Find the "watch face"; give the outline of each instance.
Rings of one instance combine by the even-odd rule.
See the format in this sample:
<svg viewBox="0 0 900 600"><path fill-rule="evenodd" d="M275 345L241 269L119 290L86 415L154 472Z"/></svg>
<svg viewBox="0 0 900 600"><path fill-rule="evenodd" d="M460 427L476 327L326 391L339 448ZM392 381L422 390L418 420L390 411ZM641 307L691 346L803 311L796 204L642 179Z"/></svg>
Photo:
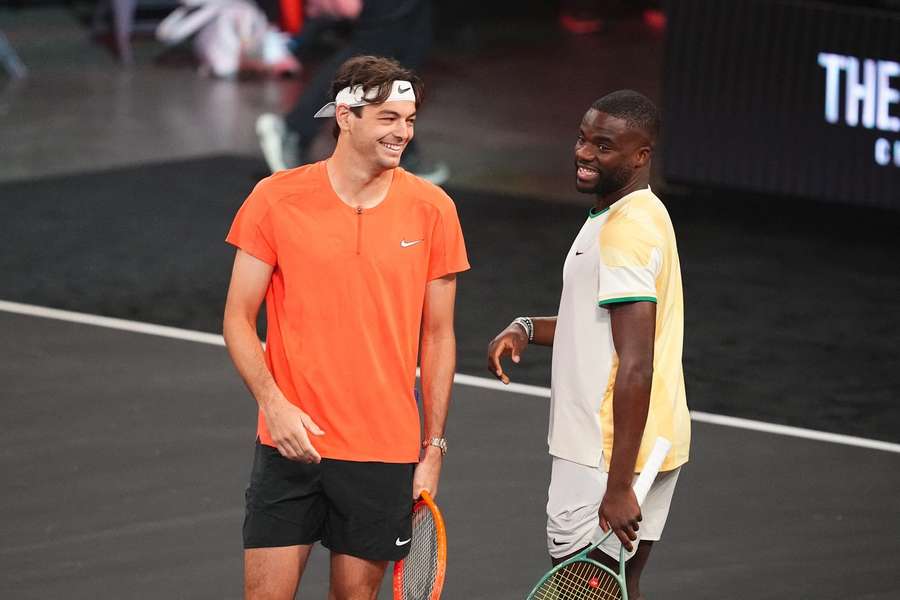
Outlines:
<svg viewBox="0 0 900 600"><path fill-rule="evenodd" d="M440 448L442 452L442 454L446 454L447 450L447 443L445 438L432 438L423 440L422 445L423 447L434 446Z"/></svg>

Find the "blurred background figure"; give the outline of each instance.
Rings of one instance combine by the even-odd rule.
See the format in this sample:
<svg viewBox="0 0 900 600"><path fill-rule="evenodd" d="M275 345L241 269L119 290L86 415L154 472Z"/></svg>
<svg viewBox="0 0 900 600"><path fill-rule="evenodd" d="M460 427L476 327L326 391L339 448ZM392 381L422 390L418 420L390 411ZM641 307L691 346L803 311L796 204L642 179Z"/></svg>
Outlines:
<svg viewBox="0 0 900 600"><path fill-rule="evenodd" d="M132 41L133 34L155 30L158 40L169 46L175 46L190 40L203 73L221 77L231 77L242 71L252 71L278 75L292 75L299 72L300 64L288 50L288 36L269 23L258 2L251 0L98 0L92 5L91 28L94 37L109 42L123 65L129 66L135 63Z"/></svg>
<svg viewBox="0 0 900 600"><path fill-rule="evenodd" d="M432 41L432 13L430 0L367 0L363 2L319 0L310 4L310 16L314 18L356 19L351 38L347 44L338 50L319 67L295 106L285 115L264 112L257 120L256 127L262 151L269 169L273 172L295 167L315 159L310 153L312 143L323 124L312 117L320 106L334 99L327 97L329 85L338 66L354 55L370 54L394 58L409 69L419 69L427 57ZM444 183L449 176L449 168L442 162L428 162L422 155L418 141L414 139L405 150L401 164L404 168L438 185Z"/></svg>
<svg viewBox="0 0 900 600"><path fill-rule="evenodd" d="M289 47L294 54L301 58L317 43L337 31L351 27L359 16L362 9L362 0L311 0L303 4L302 28L289 40Z"/></svg>
<svg viewBox="0 0 900 600"><path fill-rule="evenodd" d="M181 5L162 21L156 31L157 39L168 45L176 45L192 37L194 50L200 65L201 72L219 77L232 77L243 71L254 71L276 75L298 74L301 65L288 49L288 37L269 23L264 13L254 4L246 0L182 0Z"/></svg>

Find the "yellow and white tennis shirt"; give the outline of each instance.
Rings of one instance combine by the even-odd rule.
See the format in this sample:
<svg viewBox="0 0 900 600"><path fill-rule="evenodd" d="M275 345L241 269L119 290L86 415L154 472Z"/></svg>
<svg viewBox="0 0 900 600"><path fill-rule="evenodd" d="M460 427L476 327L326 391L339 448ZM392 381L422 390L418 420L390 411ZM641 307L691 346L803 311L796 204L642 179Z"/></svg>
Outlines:
<svg viewBox="0 0 900 600"><path fill-rule="evenodd" d="M680 265L672 223L662 202L648 188L628 194L600 213L591 213L575 240L567 256L563 271L563 286L553 346L550 423L548 440L551 455L608 471L613 445L613 394L618 362L613 342L610 315L606 307L617 302L650 301L657 303L653 374L649 412L635 471L641 470L657 436L666 437L674 444L661 470L673 469L688 461L690 440L690 418L687 406L682 366L683 320L683 303Z"/></svg>

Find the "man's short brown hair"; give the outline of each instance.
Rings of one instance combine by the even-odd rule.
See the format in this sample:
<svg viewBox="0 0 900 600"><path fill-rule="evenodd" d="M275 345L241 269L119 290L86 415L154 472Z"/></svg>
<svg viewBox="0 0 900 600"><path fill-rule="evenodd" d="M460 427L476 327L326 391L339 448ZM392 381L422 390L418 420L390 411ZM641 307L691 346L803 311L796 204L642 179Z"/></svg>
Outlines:
<svg viewBox="0 0 900 600"><path fill-rule="evenodd" d="M377 87L377 94L367 100L372 104L381 104L391 95L393 81L398 80L410 81L414 89L416 100L416 108L420 107L424 92L424 85L421 79L412 71L403 67L400 63L390 58L366 55L361 55L349 59L340 66L331 84L330 96L333 100L339 91L347 87L361 86L367 91ZM340 132L339 126L334 123L333 134L336 139ZM361 115L362 107L351 108L357 116Z"/></svg>

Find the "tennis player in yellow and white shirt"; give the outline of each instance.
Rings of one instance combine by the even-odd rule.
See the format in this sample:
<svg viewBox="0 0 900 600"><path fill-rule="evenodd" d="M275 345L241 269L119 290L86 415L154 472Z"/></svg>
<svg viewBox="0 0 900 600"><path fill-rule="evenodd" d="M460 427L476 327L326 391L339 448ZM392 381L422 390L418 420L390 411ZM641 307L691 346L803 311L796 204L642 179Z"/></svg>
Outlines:
<svg viewBox="0 0 900 600"><path fill-rule="evenodd" d="M640 576L655 541L660 540L681 466L689 459L690 425L682 368L683 306L680 266L673 227L665 207L649 188L650 162L659 127L659 112L651 101L637 92L622 89L597 100L583 117L575 147L576 189L594 195L595 203L565 259L560 307L556 317L517 317L488 347L488 369L506 384L510 381L500 362L505 355L517 363L528 343L553 346L549 446L553 461L548 503L547 540L549 553L555 565L590 545L598 526L615 531L594 557L617 569L620 540L631 555L625 571L629 598L641 599ZM672 447L642 507L638 505L631 485L659 435L672 441ZM634 552L632 541L642 541Z"/></svg>

